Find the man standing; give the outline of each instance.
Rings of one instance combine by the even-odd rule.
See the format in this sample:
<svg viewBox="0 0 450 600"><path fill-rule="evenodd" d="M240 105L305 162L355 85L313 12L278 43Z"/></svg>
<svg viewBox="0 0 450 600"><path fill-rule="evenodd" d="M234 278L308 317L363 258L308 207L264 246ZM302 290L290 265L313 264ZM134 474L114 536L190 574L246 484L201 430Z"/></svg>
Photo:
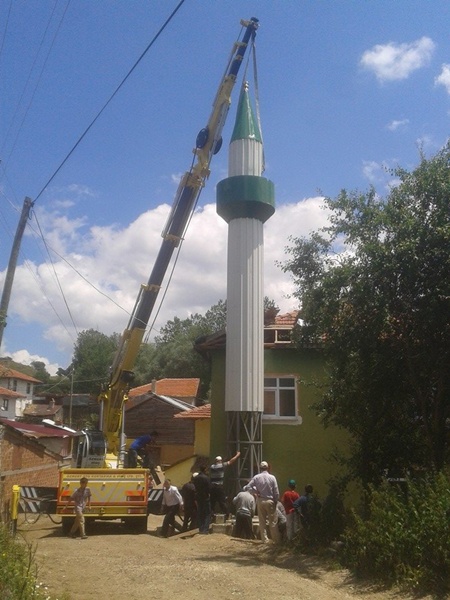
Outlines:
<svg viewBox="0 0 450 600"><path fill-rule="evenodd" d="M182 531L192 530L197 527L197 514L196 491L193 480L199 473L194 473L191 477L190 481L184 484L181 489L181 495L183 499L184 510L183 527Z"/></svg>
<svg viewBox="0 0 450 600"><path fill-rule="evenodd" d="M236 520L233 535L236 537L246 539L254 539L252 520L256 509L256 502L254 496L248 491L242 491L237 494L233 500L233 503L236 508Z"/></svg>
<svg viewBox="0 0 450 600"><path fill-rule="evenodd" d="M198 525L200 534L208 534L209 530L211 514L210 491L210 480L206 473L206 466L202 465L199 470L200 472L192 479L196 490L197 507Z"/></svg>
<svg viewBox="0 0 450 600"><path fill-rule="evenodd" d="M294 502L294 507L298 514L302 525L304 529L308 529L320 510L321 506L320 502L314 497L312 484L305 485L305 493Z"/></svg>
<svg viewBox="0 0 450 600"><path fill-rule="evenodd" d="M85 524L84 511L85 509L90 510L91 496L91 491L87 486L88 480L85 476L80 479L80 487L74 491L67 504L67 508L73 501L75 508L75 520L68 537L76 538L76 531L80 530L81 539L86 539L85 530Z"/></svg>
<svg viewBox="0 0 450 600"><path fill-rule="evenodd" d="M183 505L183 501L177 487L171 485L170 479L166 479L163 484L163 491L162 510L166 513L163 521L161 533L162 537L168 537L169 531L169 527L178 528L175 522L175 518Z"/></svg>
<svg viewBox="0 0 450 600"><path fill-rule="evenodd" d="M211 509L214 514L216 504L218 504L222 515L223 513L227 519L228 515L228 510L224 488L224 473L226 468L234 463L240 456L239 450L235 455L227 461L223 461L221 456L217 456L214 463L210 467L211 497Z"/></svg>
<svg viewBox="0 0 450 600"><path fill-rule="evenodd" d="M279 499L279 491L276 478L268 472L269 466L266 461L262 461L260 465L260 473L254 476L246 486L243 487L244 491L255 491L257 498L257 506L259 523L260 535L262 541L267 543L268 539L266 529L266 522L268 524L273 542L278 543L280 539L280 535L277 523L277 503Z"/></svg>
<svg viewBox="0 0 450 600"><path fill-rule="evenodd" d="M286 528L287 540L291 541L298 529L297 524L297 517L296 510L294 506L294 502L300 497L296 489L296 484L295 480L291 479L288 483L288 489L282 494L281 501L284 507L286 515Z"/></svg>

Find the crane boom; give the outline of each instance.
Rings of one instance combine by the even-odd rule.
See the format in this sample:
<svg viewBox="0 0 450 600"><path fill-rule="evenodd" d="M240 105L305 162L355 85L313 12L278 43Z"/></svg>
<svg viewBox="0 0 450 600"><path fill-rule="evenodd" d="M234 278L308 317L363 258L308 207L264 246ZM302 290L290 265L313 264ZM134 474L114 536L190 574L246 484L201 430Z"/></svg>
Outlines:
<svg viewBox="0 0 450 600"><path fill-rule="evenodd" d="M248 45L253 41L259 24L257 18L252 18L248 21L241 21L241 25L245 27L242 39L234 44L230 58L213 103L213 107L206 127L199 132L193 152L195 156L192 168L183 175L176 193L168 220L162 233L163 240L148 281L146 285L141 286L134 308L127 327L123 333L112 365L110 381L107 387L99 396L99 400L102 404L101 419L101 428L106 438L107 453L115 455L119 455L119 442L123 408L132 379L134 366L146 329L174 251L180 244L196 205L201 190L210 174L210 163L213 155L219 151L222 141L221 136L231 102L231 94Z"/></svg>

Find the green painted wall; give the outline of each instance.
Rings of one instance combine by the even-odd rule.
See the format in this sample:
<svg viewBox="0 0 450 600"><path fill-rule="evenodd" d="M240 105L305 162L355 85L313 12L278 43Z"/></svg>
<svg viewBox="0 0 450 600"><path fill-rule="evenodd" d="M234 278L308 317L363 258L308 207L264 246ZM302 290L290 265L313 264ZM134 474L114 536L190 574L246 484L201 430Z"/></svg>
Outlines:
<svg viewBox="0 0 450 600"><path fill-rule="evenodd" d="M329 460L333 448L338 447L341 451L347 448L348 435L343 431L332 427L325 429L310 406L318 399L318 389L311 384L315 381L323 381L325 376L323 359L320 353L314 349L281 348L274 350L265 350L265 374L297 375L299 380L298 387L298 413L302 420L302 424L272 423L267 420L263 420L263 459L269 462L272 472L277 478L281 492L287 487L288 480L292 478L297 481L297 489L301 492L307 483L311 483L321 497L325 496L328 490L327 482L336 472L337 466ZM225 376L225 350L218 350L213 352L211 402L212 409L211 426L211 458L218 454L226 456L226 416L224 408Z"/></svg>

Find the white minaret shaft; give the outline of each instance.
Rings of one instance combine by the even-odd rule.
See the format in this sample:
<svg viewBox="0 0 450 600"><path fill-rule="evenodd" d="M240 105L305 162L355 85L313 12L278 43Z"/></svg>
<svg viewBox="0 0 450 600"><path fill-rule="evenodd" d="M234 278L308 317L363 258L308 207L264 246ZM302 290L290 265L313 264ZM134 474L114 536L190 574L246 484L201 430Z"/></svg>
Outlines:
<svg viewBox="0 0 450 600"><path fill-rule="evenodd" d="M217 194L217 211L229 223L228 244L227 297L226 393L225 411L263 412L264 347L263 342L264 323L263 304L263 251L264 247L263 224L273 213L273 184L261 176L263 169L263 146L260 131L253 114L246 85L240 96L235 125L229 149L229 177L219 183Z"/></svg>

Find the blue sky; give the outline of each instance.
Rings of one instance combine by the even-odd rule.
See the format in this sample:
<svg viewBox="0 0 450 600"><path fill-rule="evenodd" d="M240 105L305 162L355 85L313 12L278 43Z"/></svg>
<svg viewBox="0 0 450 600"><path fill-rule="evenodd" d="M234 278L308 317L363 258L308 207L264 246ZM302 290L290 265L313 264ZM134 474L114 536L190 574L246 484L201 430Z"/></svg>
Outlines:
<svg viewBox="0 0 450 600"><path fill-rule="evenodd" d="M260 21L256 42L260 107L266 159L266 176L275 183L277 211L265 226L265 293L278 302L283 312L296 307L289 277L275 265L282 260L291 235L303 236L326 222L320 197L337 195L342 188L366 190L372 184L382 196L393 179L386 170L397 165L411 169L418 163L419 147L430 156L447 142L450 119L450 3L437 0L332 0L315 1L187 0L49 185L45 185L177 5L179 0L152 1L74 0L2 0L0 7L0 285L1 289L24 196L37 201L22 246L1 352L23 362L42 359L51 371L69 365L77 333L91 327L108 334L124 330L140 284L146 282L161 242L160 236L180 177L190 166L195 137L207 119L233 44L240 31L240 20L256 16ZM170 319L204 311L226 296L226 224L215 214L215 185L227 175L227 151L242 75L241 71L224 133L224 148L212 161L210 176L185 239L175 273L155 325L156 329ZM254 98L253 70L250 63L248 77Z"/></svg>

